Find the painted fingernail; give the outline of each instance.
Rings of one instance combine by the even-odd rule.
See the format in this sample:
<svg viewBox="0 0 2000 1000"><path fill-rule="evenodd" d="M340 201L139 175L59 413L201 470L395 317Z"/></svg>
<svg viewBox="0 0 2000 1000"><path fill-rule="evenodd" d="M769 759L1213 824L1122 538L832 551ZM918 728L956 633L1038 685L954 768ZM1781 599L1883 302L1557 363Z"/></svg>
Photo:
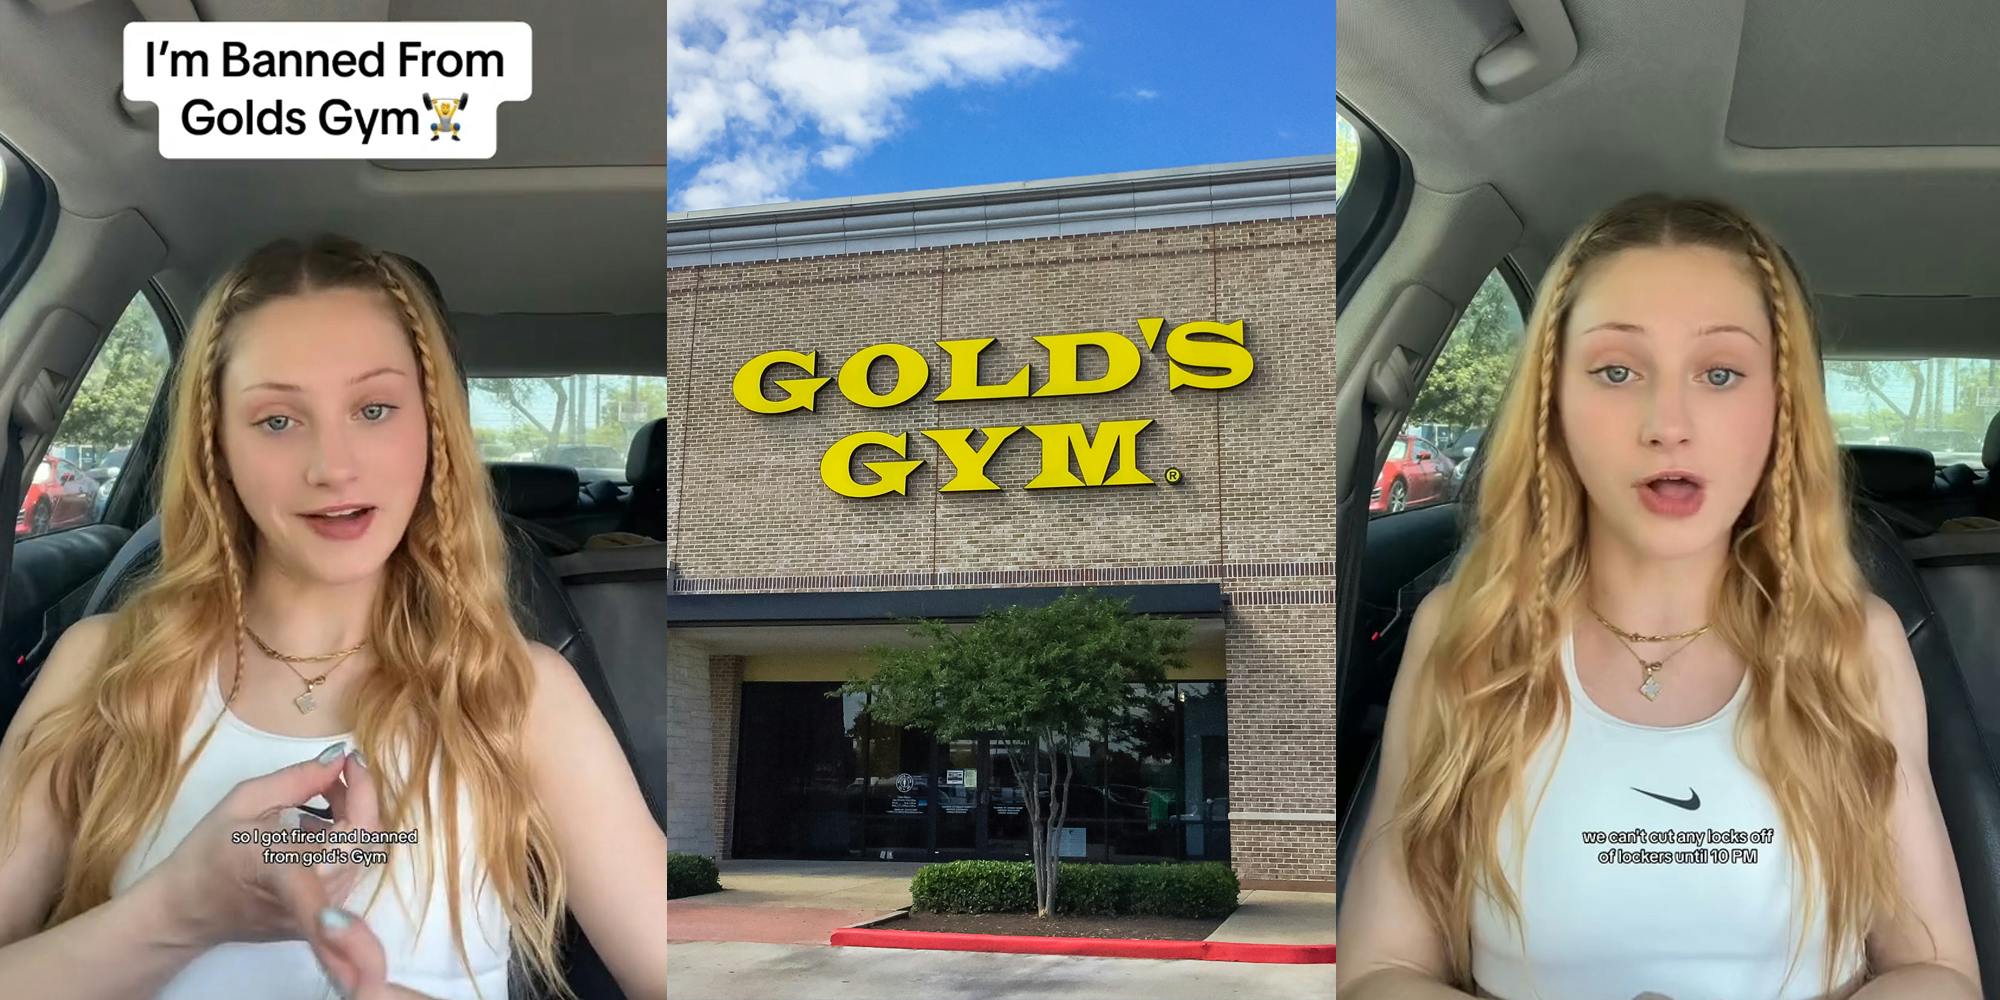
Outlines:
<svg viewBox="0 0 2000 1000"><path fill-rule="evenodd" d="M324 749L316 758L317 762L323 764L330 763L342 755L345 751L347 745L345 741L341 741Z"/></svg>
<svg viewBox="0 0 2000 1000"><path fill-rule="evenodd" d="M357 764L366 769L368 766L365 756L361 750L358 748L349 752L348 756Z"/></svg>
<svg viewBox="0 0 2000 1000"><path fill-rule="evenodd" d="M334 907L326 907L320 911L318 918L321 928L330 933L340 933L353 925L355 919L344 911Z"/></svg>

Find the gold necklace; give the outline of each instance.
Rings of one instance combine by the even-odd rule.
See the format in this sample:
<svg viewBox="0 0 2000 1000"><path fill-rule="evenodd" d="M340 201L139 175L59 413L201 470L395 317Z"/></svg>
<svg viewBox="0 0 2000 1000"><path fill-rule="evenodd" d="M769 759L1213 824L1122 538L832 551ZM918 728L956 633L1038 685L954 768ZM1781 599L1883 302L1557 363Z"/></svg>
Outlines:
<svg viewBox="0 0 2000 1000"><path fill-rule="evenodd" d="M346 649L326 654L299 656L281 653L270 646L246 625L244 630L266 655L282 663L306 685L306 691L293 700L301 714L309 714L316 709L315 691L327 678L335 670L353 654L366 645L366 640ZM316 677L308 678L291 664L302 662L321 662L335 659L333 665Z"/></svg>
<svg viewBox="0 0 2000 1000"><path fill-rule="evenodd" d="M1647 635L1627 632L1608 621L1593 608L1591 612L1598 622L1627 643L1637 643L1669 642L1695 638L1708 631L1712 627L1708 625L1669 635Z"/></svg>
<svg viewBox="0 0 2000 1000"><path fill-rule="evenodd" d="M1686 649L1699 639L1698 635L1674 651L1654 661L1648 661L1635 650L1619 635L1619 640L1639 662L1645 673L1643 682L1638 690L1650 701L1656 701L1662 687L1656 675L1666 662Z"/></svg>

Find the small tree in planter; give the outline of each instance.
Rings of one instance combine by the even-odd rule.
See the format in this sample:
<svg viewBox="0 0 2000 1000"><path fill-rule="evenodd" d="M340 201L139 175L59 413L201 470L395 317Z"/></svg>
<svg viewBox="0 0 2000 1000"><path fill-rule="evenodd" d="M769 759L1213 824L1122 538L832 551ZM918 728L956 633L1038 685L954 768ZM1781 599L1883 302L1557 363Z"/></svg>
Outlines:
<svg viewBox="0 0 2000 1000"><path fill-rule="evenodd" d="M1120 726L1140 689L1164 682L1167 669L1182 666L1191 629L1186 621L1131 614L1124 603L1086 591L1068 594L1042 607L1009 607L989 612L962 629L937 621L914 622L911 634L928 642L917 648L885 648L872 651L878 667L873 677L849 681L839 693L868 693L870 715L886 724L924 728L946 742L993 732L1025 742L1025 762L1010 740L1003 750L1024 792L1035 877L1035 900L1038 916L1052 913L1059 879L1059 835L1068 817L1072 746Z"/></svg>

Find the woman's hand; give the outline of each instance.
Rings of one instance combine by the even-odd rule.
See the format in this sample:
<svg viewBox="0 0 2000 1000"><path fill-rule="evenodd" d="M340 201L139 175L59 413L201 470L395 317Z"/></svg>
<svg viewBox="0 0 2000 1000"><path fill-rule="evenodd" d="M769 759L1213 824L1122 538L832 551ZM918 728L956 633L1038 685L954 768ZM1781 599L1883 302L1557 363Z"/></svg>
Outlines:
<svg viewBox="0 0 2000 1000"><path fill-rule="evenodd" d="M317 757L237 784L194 828L173 853L147 877L163 879L186 932L203 944L304 938L325 901L342 902L352 892L362 873L361 865L323 865L316 869L294 864L266 864L265 847L252 832L279 829L278 814L322 794L334 809L335 830L376 829L379 811L374 783L359 755L343 755L344 742L329 747ZM270 845L273 850L305 852L351 849L351 845L299 843Z"/></svg>
<svg viewBox="0 0 2000 1000"><path fill-rule="evenodd" d="M343 910L328 907L321 910L316 919L317 933L310 938L313 949L323 968L347 1000L436 1000L430 996L386 981L386 959L382 944L365 922Z"/></svg>

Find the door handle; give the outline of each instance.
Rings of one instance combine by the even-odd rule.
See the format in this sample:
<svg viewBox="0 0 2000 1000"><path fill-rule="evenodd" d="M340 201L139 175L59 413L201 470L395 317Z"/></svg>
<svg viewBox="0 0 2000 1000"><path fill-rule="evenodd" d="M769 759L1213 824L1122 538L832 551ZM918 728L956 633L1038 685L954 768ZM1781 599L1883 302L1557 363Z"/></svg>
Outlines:
<svg viewBox="0 0 2000 1000"><path fill-rule="evenodd" d="M1474 64L1475 77L1490 99L1500 103L1512 102L1541 89L1561 75L1574 63L1578 49L1577 35L1561 0L1508 0L1522 29L1479 57Z"/></svg>

